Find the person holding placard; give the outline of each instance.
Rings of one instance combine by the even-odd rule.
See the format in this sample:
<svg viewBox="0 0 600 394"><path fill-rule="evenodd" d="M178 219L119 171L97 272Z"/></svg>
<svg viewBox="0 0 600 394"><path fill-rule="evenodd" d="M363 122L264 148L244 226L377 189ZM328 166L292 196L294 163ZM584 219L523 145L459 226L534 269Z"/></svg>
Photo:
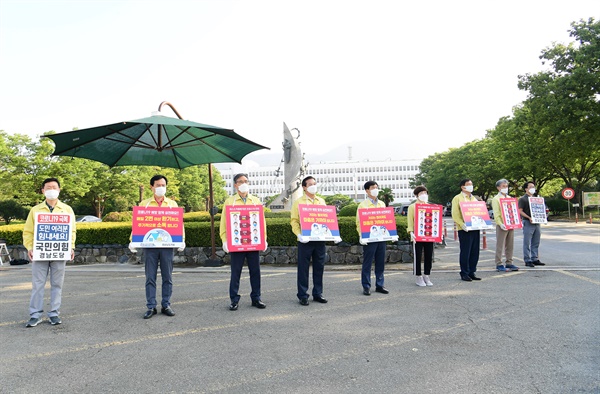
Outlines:
<svg viewBox="0 0 600 394"><path fill-rule="evenodd" d="M460 256L460 276L462 280L467 281L482 280L475 275L479 257L480 230L470 230L465 223L460 205L460 202L473 202L478 200L472 195L473 189L473 182L469 179L463 179L460 183L461 192L452 199L452 217L458 229Z"/></svg>
<svg viewBox="0 0 600 394"><path fill-rule="evenodd" d="M150 319L153 315L157 314L156 285L158 267L160 266L162 281L162 288L161 313L171 317L176 315L171 307L170 302L173 286L172 277L174 248L143 248L143 261L145 268L145 288L147 303L147 310L143 316L144 319ZM151 189L153 193L153 197L140 202L139 206L148 207L177 207L177 203L173 200L166 197L168 179L162 175L155 175L150 180ZM137 253L137 249L130 245L129 248L132 253ZM183 251L185 246L178 248L178 251Z"/></svg>
<svg viewBox="0 0 600 394"><path fill-rule="evenodd" d="M386 241L372 242L367 242L361 238L361 225L359 217L359 210L367 208L385 208L385 203L377 198L379 191L378 184L374 181L369 181L364 184L364 188L367 198L359 204L356 216L356 224L360 242L363 247L363 259L361 277L361 281L363 289L363 294L368 296L371 295L371 269L373 260L375 260L375 264L376 292L384 294L390 293L384 286L384 278L386 243Z"/></svg>
<svg viewBox="0 0 600 394"><path fill-rule="evenodd" d="M312 258L313 272L313 291L312 289L313 300L320 303L326 303L329 301L323 297L323 280L324 266L326 255L326 250L325 241L310 241L308 237L302 235L300 220L299 209L299 204L326 205L325 201L320 197L316 195L317 191L317 183L314 177L308 176L302 180L302 185L304 192L303 196L296 200L292 206L290 223L292 228L293 233L297 236L298 240L297 286L298 290L297 296L301 305L305 306L309 305L308 297L309 281L309 267Z"/></svg>
<svg viewBox="0 0 600 394"><path fill-rule="evenodd" d="M518 204L519 212L522 218L523 228L523 249L525 266L533 268L537 265L543 266L545 264L541 262L538 257L539 247L541 236L541 227L539 223L535 223L532 219L529 197L535 197L536 190L534 182L528 181L523 186L526 193L525 195L519 198Z"/></svg>
<svg viewBox="0 0 600 394"><path fill-rule="evenodd" d="M239 291L241 274L245 260L247 262L250 277L252 306L262 309L266 308L266 304L261 301L261 278L259 256L259 250L247 251L228 251L228 236L227 231L228 227L227 206L254 205L262 205L259 198L249 194L249 183L247 174L240 173L235 175L233 179L236 194L227 198L222 209L220 225L220 236L222 241L223 249L226 253L230 253L231 259L230 263L231 269L229 292L231 302L228 309L235 312L238 308L240 298ZM235 233L242 219L237 213L232 214L234 222L231 228ZM266 241L266 223L263 216L263 233L265 240L265 244L264 251L268 247ZM257 228L254 228L249 236L257 238L259 232ZM252 221L252 224L258 224L256 216ZM234 238L234 244L239 243L239 236L236 243ZM248 224L243 222L241 225Z"/></svg>
<svg viewBox="0 0 600 394"><path fill-rule="evenodd" d="M508 192L508 180L504 179L501 179L496 182L496 186L499 192L492 200L492 207L494 214L494 220L496 224L496 245L495 256L496 268L498 272L516 271L520 270L517 266L513 265L514 235L514 229L508 229L503 220L502 210L500 204L500 199L509 197ZM505 255L506 265L503 264L502 259L503 254Z"/></svg>
<svg viewBox="0 0 600 394"><path fill-rule="evenodd" d="M51 293L50 304L50 310L47 314L51 325L61 324L62 320L59 316L62 297L62 289L64 281L65 270L68 259L52 260L40 260L34 259L34 237L37 213L64 214L68 215L71 228L71 251L69 257L71 261L74 257L74 252L76 236L76 230L74 213L71 207L58 200L60 189L60 181L56 178L47 178L42 183L41 193L45 196L45 201L33 207L29 213L23 231L23 244L28 252L28 256L32 263L32 291L29 308L30 318L25 327L36 327L42 320L44 301L44 289L49 274L50 276Z"/></svg>
<svg viewBox="0 0 600 394"><path fill-rule="evenodd" d="M414 235L415 209L416 204L428 204L428 190L423 184L415 188L413 192L417 199L415 202L408 207L407 218L407 230L411 236L411 240L415 243L415 265L416 285L421 287L428 286L434 286L429 277L431 271L433 258L434 242L417 242ZM421 261L424 253L424 275L421 274Z"/></svg>

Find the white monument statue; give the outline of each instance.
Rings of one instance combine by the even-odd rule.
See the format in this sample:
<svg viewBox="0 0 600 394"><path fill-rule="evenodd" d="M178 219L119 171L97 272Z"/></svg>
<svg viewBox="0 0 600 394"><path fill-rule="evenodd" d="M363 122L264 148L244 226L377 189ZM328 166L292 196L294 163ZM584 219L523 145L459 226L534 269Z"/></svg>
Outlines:
<svg viewBox="0 0 600 394"><path fill-rule="evenodd" d="M268 206L272 211L283 210L291 210L293 202L303 195L303 191L301 183L305 173L305 167L299 141L300 133L299 129L291 129L298 131L298 136L294 138L284 121L283 140L283 144L284 180L284 191Z"/></svg>

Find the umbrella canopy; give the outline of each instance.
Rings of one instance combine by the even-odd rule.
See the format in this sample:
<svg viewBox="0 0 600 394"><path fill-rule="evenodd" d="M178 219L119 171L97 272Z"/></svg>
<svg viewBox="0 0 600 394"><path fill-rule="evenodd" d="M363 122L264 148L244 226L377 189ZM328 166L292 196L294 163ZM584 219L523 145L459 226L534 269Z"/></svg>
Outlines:
<svg viewBox="0 0 600 394"><path fill-rule="evenodd" d="M46 136L55 142L54 156L66 156L84 158L101 162L111 166L141 165L167 167L182 169L193 165L208 164L211 224L212 257L206 261L221 263L216 256L214 217L215 213L212 183L212 163L229 162L241 162L242 158L253 151L268 148L253 142L237 134L231 130L184 120L173 106L166 101L161 103L158 109L160 111L163 105L168 105L180 119L157 115L141 119Z"/></svg>
<svg viewBox="0 0 600 394"><path fill-rule="evenodd" d="M46 136L55 142L55 150L53 155L85 158L101 162L110 166L147 165L176 168L180 168L201 164L227 162L241 162L242 158L253 151L268 148L253 142L237 134L231 130L185 120L158 115L152 117Z"/></svg>

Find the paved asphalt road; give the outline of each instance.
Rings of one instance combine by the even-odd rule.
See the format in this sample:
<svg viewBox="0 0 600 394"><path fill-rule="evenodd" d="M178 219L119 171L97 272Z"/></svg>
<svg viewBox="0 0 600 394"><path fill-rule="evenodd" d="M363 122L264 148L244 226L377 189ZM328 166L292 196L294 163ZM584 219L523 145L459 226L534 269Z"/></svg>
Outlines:
<svg viewBox="0 0 600 394"><path fill-rule="evenodd" d="M478 274L484 279L479 282L459 281L457 257L458 247L450 232L446 249L437 249L431 288L416 287L409 263L386 266L386 284L391 294L362 295L358 267L327 267L324 294L331 302L303 307L296 302L296 267L263 266L263 297L268 309L259 310L250 306L247 270L242 278L242 302L237 312L227 311L229 268L175 268L173 306L177 316L158 315L146 321L141 318L145 308L143 267L127 265L69 266L63 292L62 325L50 326L46 320L35 328L25 328L30 290L30 268L26 266L0 267L0 393L162 393L166 392L281 393L348 393L365 392L420 393L600 393L600 225L553 223L543 227L541 258L548 266L500 274L493 270L494 233L488 235L488 249L482 251ZM514 254L522 264L519 231Z"/></svg>

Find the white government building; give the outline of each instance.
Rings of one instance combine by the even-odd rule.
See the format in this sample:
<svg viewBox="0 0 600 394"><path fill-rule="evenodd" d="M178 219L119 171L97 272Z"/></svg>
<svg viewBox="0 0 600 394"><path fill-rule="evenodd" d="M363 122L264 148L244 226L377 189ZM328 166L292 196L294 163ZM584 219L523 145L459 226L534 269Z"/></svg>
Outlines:
<svg viewBox="0 0 600 394"><path fill-rule="evenodd" d="M380 188L391 188L394 194L394 200L392 204L407 203L414 199L413 190L409 185L410 179L418 173L421 160L387 160L385 161L367 161L323 162L313 163L309 161L305 176L312 176L317 180L318 194L325 196L337 194L343 194L357 201L361 201L366 198L363 186L366 181L373 180L377 182ZM283 165L279 171L279 166L261 166L255 168L251 168L244 172L248 174L250 186L250 193L258 197L264 202L267 197L280 194L284 187ZM219 165L219 170L226 183L226 189L230 193L234 193L233 182L233 177L239 170L239 165L235 167L224 163Z"/></svg>

